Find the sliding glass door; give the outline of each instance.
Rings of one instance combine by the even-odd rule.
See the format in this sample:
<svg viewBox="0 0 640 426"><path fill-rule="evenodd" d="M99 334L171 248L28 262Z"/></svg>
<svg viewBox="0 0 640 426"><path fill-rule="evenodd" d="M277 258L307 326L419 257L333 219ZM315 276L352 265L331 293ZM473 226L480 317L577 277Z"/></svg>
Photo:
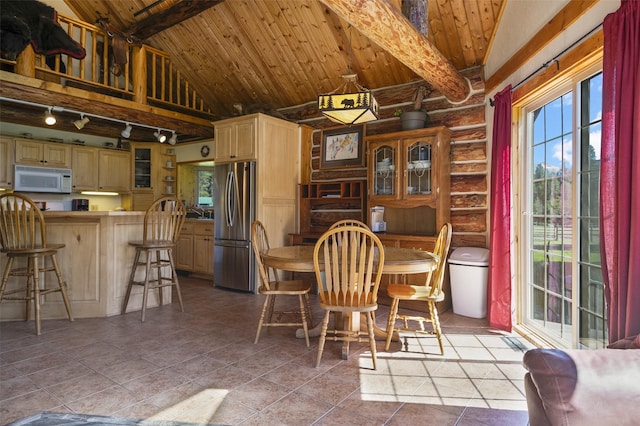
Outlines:
<svg viewBox="0 0 640 426"><path fill-rule="evenodd" d="M563 347L600 347L605 343L604 296L600 268L598 206L602 74L591 71L539 97L524 108L526 149L523 150L523 172L522 181L524 209L523 233L524 240L521 270L525 272L520 293L523 323L543 338Z"/></svg>

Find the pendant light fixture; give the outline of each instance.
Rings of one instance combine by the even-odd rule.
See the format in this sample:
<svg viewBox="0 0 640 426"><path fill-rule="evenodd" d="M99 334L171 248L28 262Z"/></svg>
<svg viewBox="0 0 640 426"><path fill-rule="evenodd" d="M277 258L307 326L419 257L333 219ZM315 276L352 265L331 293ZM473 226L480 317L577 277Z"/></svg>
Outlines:
<svg viewBox="0 0 640 426"><path fill-rule="evenodd" d="M347 125L364 123L378 119L378 114L379 106L371 91L360 85L357 81L357 74L351 72L351 66L349 65L347 74L341 75L344 81L342 86L332 92L318 96L318 110L330 120L338 123ZM349 48L351 54L351 26L349 26Z"/></svg>

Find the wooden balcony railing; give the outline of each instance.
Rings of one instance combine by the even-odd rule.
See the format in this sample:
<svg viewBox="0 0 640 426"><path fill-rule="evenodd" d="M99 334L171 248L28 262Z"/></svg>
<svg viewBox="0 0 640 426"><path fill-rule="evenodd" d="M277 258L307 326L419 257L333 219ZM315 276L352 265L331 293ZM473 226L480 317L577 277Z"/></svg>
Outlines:
<svg viewBox="0 0 640 426"><path fill-rule="evenodd" d="M47 58L43 55L35 54L29 45L18 57L15 61L1 60L3 70L83 89L171 110L180 110L205 116L210 114L209 107L174 66L166 53L146 45L138 46L127 43L127 65L122 67L120 75L114 74L111 50L111 39L101 28L58 14L59 23L72 38L83 46L86 52L85 58L81 60L62 54Z"/></svg>

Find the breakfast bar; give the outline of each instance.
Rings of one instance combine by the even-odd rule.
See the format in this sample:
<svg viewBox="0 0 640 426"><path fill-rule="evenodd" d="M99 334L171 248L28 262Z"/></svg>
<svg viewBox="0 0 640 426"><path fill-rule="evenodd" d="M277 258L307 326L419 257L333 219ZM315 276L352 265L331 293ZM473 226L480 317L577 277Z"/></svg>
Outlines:
<svg viewBox="0 0 640 426"><path fill-rule="evenodd" d="M74 318L106 317L120 314L135 252L129 241L142 239L144 215L144 211L45 211L44 215L47 227L47 241L53 243L64 243L65 247L59 251L57 257L69 296ZM57 294L46 295L41 308L42 319L52 319L67 318L62 298ZM25 302L3 301L0 313L0 320L23 320L25 313ZM128 311L140 310L142 302L142 288L134 288L128 306ZM149 296L148 307L158 306L157 292L151 292ZM163 295L164 303L171 303L171 290L165 287ZM0 260L0 268L4 268L6 257L2 256ZM13 285L10 280L8 289ZM53 279L47 275L46 279Z"/></svg>

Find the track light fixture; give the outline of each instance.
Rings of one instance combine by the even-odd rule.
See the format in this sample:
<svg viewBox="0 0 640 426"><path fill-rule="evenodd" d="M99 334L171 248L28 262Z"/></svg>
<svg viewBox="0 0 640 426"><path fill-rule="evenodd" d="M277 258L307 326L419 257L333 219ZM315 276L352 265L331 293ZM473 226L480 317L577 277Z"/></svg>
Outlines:
<svg viewBox="0 0 640 426"><path fill-rule="evenodd" d="M132 128L131 124L127 123L126 124L125 129L121 132L121 136L126 139L128 139L130 136Z"/></svg>
<svg viewBox="0 0 640 426"><path fill-rule="evenodd" d="M177 136L175 132L176 131L172 131L172 136L169 138L168 143L171 145L175 145L177 142Z"/></svg>
<svg viewBox="0 0 640 426"><path fill-rule="evenodd" d="M47 125L51 126L55 125L57 121L55 116L53 115L52 111L52 107L49 107L44 116L44 120Z"/></svg>
<svg viewBox="0 0 640 426"><path fill-rule="evenodd" d="M82 130L90 120L90 118L94 118L118 123L125 124L125 128L121 133L122 138L129 138L132 130L134 126L152 130L155 130L154 135L158 142L162 143L166 142L168 138L167 134L161 132L167 133L172 132L168 142L173 145L177 143L177 136L174 130L156 127L140 123L131 123L115 118L108 117L57 106L52 106L0 96L0 101L7 102L11 102L46 109L44 116L46 125L52 126L56 124L57 120L53 113L56 112L78 114L81 118L72 122L78 130Z"/></svg>
<svg viewBox="0 0 640 426"><path fill-rule="evenodd" d="M84 128L86 124L91 120L83 114L81 114L81 119L79 120L74 121L73 123L78 130L80 130Z"/></svg>
<svg viewBox="0 0 640 426"><path fill-rule="evenodd" d="M154 135L160 143L164 143L165 142L167 138L166 135L162 134L161 130L159 128L154 134Z"/></svg>

